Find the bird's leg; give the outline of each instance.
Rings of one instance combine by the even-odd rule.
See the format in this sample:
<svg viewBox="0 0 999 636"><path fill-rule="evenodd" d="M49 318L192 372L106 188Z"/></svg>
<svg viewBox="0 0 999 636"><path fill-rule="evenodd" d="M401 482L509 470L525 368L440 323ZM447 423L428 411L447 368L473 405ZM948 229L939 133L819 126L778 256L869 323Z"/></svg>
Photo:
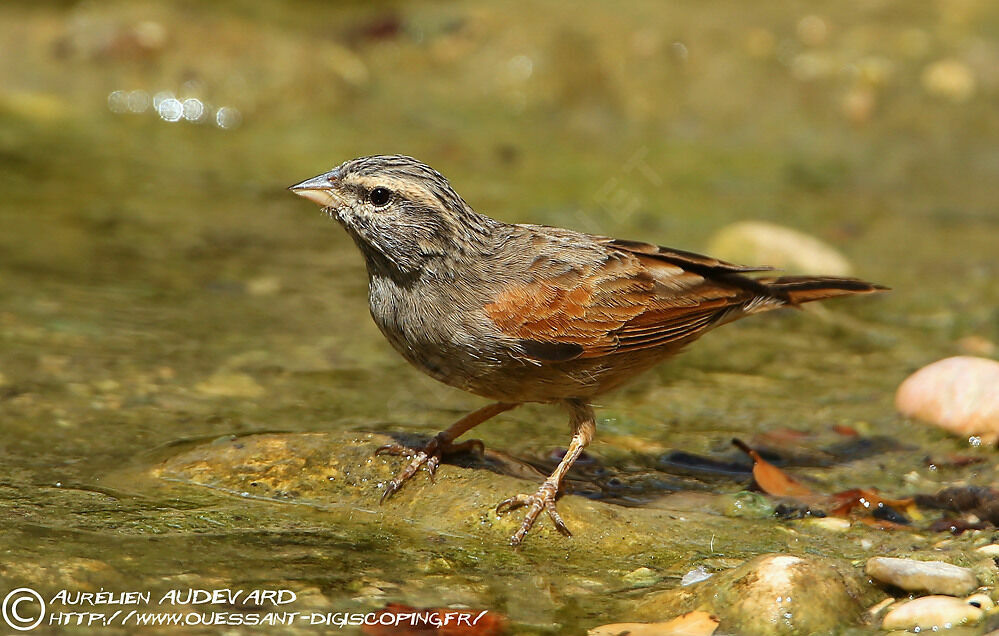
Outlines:
<svg viewBox="0 0 999 636"><path fill-rule="evenodd" d="M557 511L555 503L564 476L592 439L595 431L595 420L593 410L590 405L577 400L570 400L565 403L570 411L570 423L572 430L572 438L567 452L552 474L545 481L536 493L531 495L519 494L500 503L495 510L501 514L523 506L529 506L527 513L521 526L510 539L510 545L518 546L543 510L548 514L557 529L566 536L572 535Z"/></svg>
<svg viewBox="0 0 999 636"><path fill-rule="evenodd" d="M453 443L456 438L476 426L493 417L518 405L517 403L496 402L479 409L463 417L447 429L439 433L426 444L423 449L417 451L412 460L397 476L387 484L386 489L381 498L382 502L400 489L404 482L413 476L422 465L426 464L429 475L432 481L443 454L478 448L480 453L484 446L480 440L470 440L457 444ZM384 454L401 455L408 454L413 450L399 444L389 444L376 449L375 454Z"/></svg>

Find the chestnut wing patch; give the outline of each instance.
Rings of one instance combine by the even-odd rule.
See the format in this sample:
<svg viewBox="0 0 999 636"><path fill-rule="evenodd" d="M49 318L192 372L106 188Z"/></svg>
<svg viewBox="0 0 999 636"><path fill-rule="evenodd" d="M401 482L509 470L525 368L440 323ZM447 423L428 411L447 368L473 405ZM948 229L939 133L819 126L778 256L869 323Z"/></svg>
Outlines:
<svg viewBox="0 0 999 636"><path fill-rule="evenodd" d="M519 340L525 356L543 362L557 362L659 346L698 334L714 324L736 306L744 303L751 295L738 287L717 283L670 262L623 251L609 250L601 264L566 269L564 261L557 266L533 268L534 280L506 288L484 307L485 312L502 332ZM546 277L546 271L558 272Z"/></svg>

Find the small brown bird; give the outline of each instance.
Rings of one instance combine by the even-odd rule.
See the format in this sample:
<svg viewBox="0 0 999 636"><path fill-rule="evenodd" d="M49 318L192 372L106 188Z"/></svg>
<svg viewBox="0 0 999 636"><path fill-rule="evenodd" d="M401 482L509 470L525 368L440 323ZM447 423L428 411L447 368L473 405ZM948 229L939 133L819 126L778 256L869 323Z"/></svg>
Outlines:
<svg viewBox="0 0 999 636"><path fill-rule="evenodd" d="M368 270L370 314L386 338L411 364L438 380L495 401L439 432L386 487L382 500L392 495L425 464L432 478L443 454L481 444L476 440L455 444L456 438L484 421L525 402L560 403L569 411L572 439L563 460L535 494L517 494L496 506L499 513L528 506L524 521L509 543L518 546L543 510L562 534L571 534L555 508L563 477L593 437L596 423L590 401L672 355L713 328L751 314L837 296L879 291L885 288L853 278L819 277L750 278L742 274L771 268L738 266L705 256L645 243L590 235L554 227L504 223L474 212L437 171L411 157L394 155L357 158L288 189L323 206L325 212L342 224L361 250ZM391 444L378 451L405 455L407 448Z"/></svg>

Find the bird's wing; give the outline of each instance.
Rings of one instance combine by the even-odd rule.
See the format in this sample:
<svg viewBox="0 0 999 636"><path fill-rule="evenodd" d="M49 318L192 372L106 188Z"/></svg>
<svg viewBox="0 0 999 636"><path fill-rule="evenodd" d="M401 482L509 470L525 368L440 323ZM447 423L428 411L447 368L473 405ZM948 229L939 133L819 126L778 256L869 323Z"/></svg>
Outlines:
<svg viewBox="0 0 999 636"><path fill-rule="evenodd" d="M539 361L556 362L656 347L698 335L712 325L766 293L763 287L738 273L760 269L738 266L695 254L639 243L593 237L592 247L599 256L581 265L557 258L557 252L539 256L529 270L531 277L528 282L507 286L483 308L502 332L519 340L525 355Z"/></svg>

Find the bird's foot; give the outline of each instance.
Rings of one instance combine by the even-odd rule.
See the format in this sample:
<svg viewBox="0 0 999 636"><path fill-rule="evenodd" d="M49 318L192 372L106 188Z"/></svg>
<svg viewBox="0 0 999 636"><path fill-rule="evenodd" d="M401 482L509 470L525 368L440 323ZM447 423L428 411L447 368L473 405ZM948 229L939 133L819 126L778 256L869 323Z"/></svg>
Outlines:
<svg viewBox="0 0 999 636"><path fill-rule="evenodd" d="M534 495L519 494L503 501L496 508L497 513L502 514L524 506L529 506L521 527L510 537L510 546L518 546L532 527L542 511L546 512L559 532L566 536L572 536L570 531L558 513L555 502L558 492L558 485L546 480Z"/></svg>
<svg viewBox="0 0 999 636"><path fill-rule="evenodd" d="M416 474L421 466L426 465L429 476L432 482L443 455L473 450L480 455L484 452L484 446L481 440L475 439L455 444L438 435L433 438L421 449L413 453L414 449L395 443L382 446L375 451L376 455L386 454L391 455L404 455L413 457L410 463L392 480L388 484L379 502L383 502L399 490L406 481Z"/></svg>

